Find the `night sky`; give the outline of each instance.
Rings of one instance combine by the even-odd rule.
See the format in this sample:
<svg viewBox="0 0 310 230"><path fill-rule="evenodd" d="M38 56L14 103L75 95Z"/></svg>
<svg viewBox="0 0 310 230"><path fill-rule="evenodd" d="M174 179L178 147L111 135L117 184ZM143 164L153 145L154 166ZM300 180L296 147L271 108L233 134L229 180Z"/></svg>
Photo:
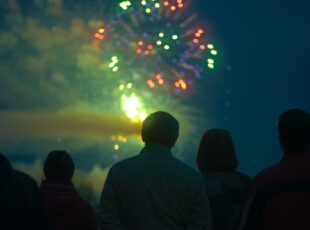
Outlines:
<svg viewBox="0 0 310 230"><path fill-rule="evenodd" d="M231 71L225 73L225 88L233 88L233 93L228 95L230 104L228 109L229 119L218 119L218 124L230 130L236 143L242 169L253 176L262 169L278 161L281 157L281 151L278 145L276 129L276 119L282 112L291 108L301 108L310 111L310 81L309 77L310 31L309 21L310 17L308 10L310 6L307 1L268 0L256 1L214 1L197 1L197 5L216 31L224 45L227 62L232 66ZM221 118L224 108L218 107L217 116ZM223 101L223 94L218 97ZM222 85L218 91L222 90Z"/></svg>
<svg viewBox="0 0 310 230"><path fill-rule="evenodd" d="M281 150L278 145L276 123L278 116L283 112L291 108L301 108L310 111L310 81L309 77L310 31L310 16L308 11L310 4L305 1L287 1L273 0L249 1L243 0L239 1L195 0L193 10L198 12L202 21L206 21L210 32L220 46L221 67L208 79L204 83L192 97L190 103L195 115L201 109L203 115L198 120L207 120L206 125L197 129L195 143L199 142L198 138L206 128L225 128L230 131L235 142L240 164L240 170L252 176L256 175L260 171L281 159ZM48 92L41 91L45 95L40 98L34 96L31 101L21 97L20 105L14 101L14 93L20 96L18 91L11 92L0 86L1 90L0 111L12 110L46 108L50 111L58 106L66 105L76 98L80 89L70 90L65 102L61 99L50 98ZM12 161L31 163L38 155L29 156L32 148L47 151L51 145L54 149L63 146L58 143L53 145L48 144L43 148L37 146L43 143L24 142L7 142L2 131L0 138L0 148L9 153L9 157ZM78 166L83 169L92 170L92 176L105 174L98 167L92 168L93 164L97 162L105 162L103 169L113 160L112 156L100 156L100 151L106 151L107 143L96 140L95 143L102 143L91 147L85 147L82 142L75 145L83 146L83 151L77 151L75 158L79 159ZM70 6L82 9L88 9L84 16L93 12L94 8L91 3L80 5L84 1L66 1ZM192 155L184 157L189 164L193 165L196 146L186 146L186 152L191 151ZM98 105L88 91L82 98ZM142 146L130 148L131 156ZM24 10L28 8L28 1L22 1ZM105 13L111 4L107 4L101 12ZM132 127L126 127L126 133L132 133ZM26 149L24 153L18 152L19 146ZM82 108L93 110L83 104ZM3 79L7 81L8 76L2 75ZM84 161L90 156L93 160ZM79 130L88 130L84 126ZM71 143L67 145L75 149ZM22 168L30 170L22 164ZM2 17L5 11L0 11ZM70 108L70 114L75 111ZM90 152L97 152L91 156ZM38 164L33 166L37 170ZM62 92L67 89L62 88ZM110 121L110 117L105 119ZM113 122L118 123L118 119Z"/></svg>

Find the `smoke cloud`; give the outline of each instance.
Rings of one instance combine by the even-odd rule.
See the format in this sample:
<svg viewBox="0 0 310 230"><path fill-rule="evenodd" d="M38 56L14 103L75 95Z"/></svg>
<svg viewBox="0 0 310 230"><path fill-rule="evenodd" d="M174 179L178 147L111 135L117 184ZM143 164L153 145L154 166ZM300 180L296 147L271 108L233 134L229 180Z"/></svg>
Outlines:
<svg viewBox="0 0 310 230"><path fill-rule="evenodd" d="M113 115L102 114L93 112L59 112L51 114L44 112L13 112L0 112L0 139L5 140L3 139L46 138L83 138L83 137L100 139L109 137L115 134L129 136L137 136L139 133L140 125L135 123L130 123L127 119Z"/></svg>

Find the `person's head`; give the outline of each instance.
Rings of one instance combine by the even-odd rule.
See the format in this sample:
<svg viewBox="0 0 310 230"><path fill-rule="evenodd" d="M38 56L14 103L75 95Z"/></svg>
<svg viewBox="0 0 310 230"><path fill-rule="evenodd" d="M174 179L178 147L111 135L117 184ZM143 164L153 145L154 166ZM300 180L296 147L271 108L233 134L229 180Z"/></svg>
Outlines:
<svg viewBox="0 0 310 230"><path fill-rule="evenodd" d="M297 109L293 109L283 113L280 117L277 124L278 131L280 144L281 147L285 153L299 152L310 151L310 114L303 110Z"/></svg>
<svg viewBox="0 0 310 230"><path fill-rule="evenodd" d="M58 180L71 181L72 178L74 173L75 167L74 163L72 159L72 158L68 152L61 150L54 150L49 153L44 163L44 172L46 179L50 180Z"/></svg>
<svg viewBox="0 0 310 230"><path fill-rule="evenodd" d="M197 155L196 162L198 167L200 171L211 172L220 172L218 171L230 172L235 171L238 167L239 162L238 162L234 146L233 141L230 135L226 130L222 129L211 129L206 132L203 136L200 142Z"/></svg>
<svg viewBox="0 0 310 230"><path fill-rule="evenodd" d="M141 136L142 134L142 139L145 143L146 145L153 144L159 144L164 145L170 148L174 146L179 135L179 124L178 122L173 116L166 112L159 111L152 114L147 117L144 121L142 125Z"/></svg>

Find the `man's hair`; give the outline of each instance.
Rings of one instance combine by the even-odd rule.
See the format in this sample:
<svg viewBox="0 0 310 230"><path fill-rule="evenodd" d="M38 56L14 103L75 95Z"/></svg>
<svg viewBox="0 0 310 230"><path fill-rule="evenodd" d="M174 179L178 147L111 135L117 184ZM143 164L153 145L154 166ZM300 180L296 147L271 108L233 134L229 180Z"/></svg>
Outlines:
<svg viewBox="0 0 310 230"><path fill-rule="evenodd" d="M211 129L204 134L200 142L197 155L196 162L198 167L200 171L211 172L216 172L220 171L229 172L235 171L238 167L239 162L238 162L233 141L230 135L230 133L223 129Z"/></svg>
<svg viewBox="0 0 310 230"><path fill-rule="evenodd" d="M53 179L60 180L71 181L72 178L74 173L75 166L73 161L72 158L69 153L63 150L54 150L49 153L44 163L44 172L46 179Z"/></svg>
<svg viewBox="0 0 310 230"><path fill-rule="evenodd" d="M309 150L310 146L310 114L304 110L298 109L293 109L285 112L281 115L279 119L277 124L279 136L280 145L285 152L301 152Z"/></svg>
<svg viewBox="0 0 310 230"><path fill-rule="evenodd" d="M147 117L143 122L141 131L142 139L145 143L146 144L161 144L167 146L171 148L174 146L177 139L179 135L179 124L177 120L173 116L166 112L160 111L152 114Z"/></svg>

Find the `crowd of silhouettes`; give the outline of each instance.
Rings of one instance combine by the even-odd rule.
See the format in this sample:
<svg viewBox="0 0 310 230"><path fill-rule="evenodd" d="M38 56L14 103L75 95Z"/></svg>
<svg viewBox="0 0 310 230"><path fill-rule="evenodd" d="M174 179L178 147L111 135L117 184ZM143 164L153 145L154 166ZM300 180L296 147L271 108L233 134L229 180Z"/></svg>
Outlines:
<svg viewBox="0 0 310 230"><path fill-rule="evenodd" d="M139 154L115 164L110 169L103 188L96 214L92 206L79 195L72 182L75 169L74 161L67 151L59 150L50 152L45 160L43 169L45 177L40 186L29 176L13 168L5 156L0 153L0 230L35 230L39 229L60 230L210 230L305 230L310 228L310 115L306 110L294 109L281 114L277 124L280 145L284 154L280 162L261 172L252 180L246 175L238 171L239 163L232 138L229 132L223 129L210 129L202 136L198 149L196 160L198 172L173 156L171 152L179 136L179 123L171 114L164 112L156 112L147 117L142 125L141 136L145 145Z"/></svg>

